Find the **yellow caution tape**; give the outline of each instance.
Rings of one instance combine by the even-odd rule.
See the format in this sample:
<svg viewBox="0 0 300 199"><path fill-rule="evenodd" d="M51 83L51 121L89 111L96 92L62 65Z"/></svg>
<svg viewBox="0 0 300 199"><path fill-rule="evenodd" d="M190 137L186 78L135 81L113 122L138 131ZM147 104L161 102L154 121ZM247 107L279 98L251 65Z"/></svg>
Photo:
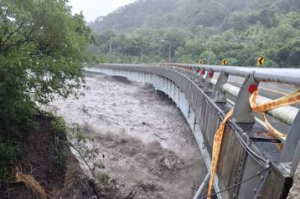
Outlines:
<svg viewBox="0 0 300 199"><path fill-rule="evenodd" d="M297 102L300 102L300 90L297 90L297 91L291 94L289 94L278 99L272 100L271 101L261 105L256 105L255 100L257 99L258 95L258 91L255 92L251 95L250 100L250 104L254 112L265 112L270 110L273 109L289 105L293 104Z"/></svg>
<svg viewBox="0 0 300 199"><path fill-rule="evenodd" d="M221 147L223 138L224 132L228 119L232 116L233 112L233 109L231 109L227 114L221 124L217 130L215 135L214 138L213 148L212 157L211 169L210 173L211 173L209 182L208 197L206 198L210 199L211 198L210 196L212 192L213 187L213 183L214 179L218 164Z"/></svg>
<svg viewBox="0 0 300 199"><path fill-rule="evenodd" d="M249 99L253 112L261 113L263 115L267 128L270 130L271 134L278 138L285 139L286 135L283 134L276 130L268 121L265 115L265 112L273 109L293 104L297 102L300 102L300 90L299 90L294 93L285 96L275 100L259 105L256 104L256 100L258 96L258 91L254 92ZM221 124L217 130L214 139L213 149L212 156L211 170L210 173L211 173L210 178L207 199L211 199L211 196L213 188L213 183L214 179L217 169L219 159L221 148L223 137L226 125L227 122L232 115L234 109L231 109L225 117Z"/></svg>
<svg viewBox="0 0 300 199"><path fill-rule="evenodd" d="M250 105L252 108L253 112L259 113L262 114L263 117L266 125L270 132L272 134L276 137L284 140L286 139L286 135L281 133L278 131L269 123L265 114L265 112L273 109L289 105L293 104L297 102L300 102L300 90L297 91L291 94L289 94L278 99L272 100L269 102L259 105L257 105L256 100L258 96L258 91L255 91L251 96L249 102L250 100Z"/></svg>

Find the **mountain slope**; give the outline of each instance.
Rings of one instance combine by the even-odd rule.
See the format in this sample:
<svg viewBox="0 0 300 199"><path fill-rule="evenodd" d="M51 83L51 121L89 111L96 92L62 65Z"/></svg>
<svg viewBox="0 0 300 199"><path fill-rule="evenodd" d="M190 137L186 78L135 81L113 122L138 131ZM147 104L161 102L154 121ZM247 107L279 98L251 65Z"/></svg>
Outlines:
<svg viewBox="0 0 300 199"><path fill-rule="evenodd" d="M90 25L93 30L99 34L98 44L91 48L91 52L103 55L109 62L156 62L169 61L170 54L170 61L196 63L199 58L204 59L212 64L220 64L220 60L227 57L230 65L249 66L255 66L257 56L263 56L267 58L266 67L300 67L300 0L218 0L139 0L116 11Z"/></svg>
<svg viewBox="0 0 300 199"><path fill-rule="evenodd" d="M218 0L220 1L212 0L139 0L134 3L123 7L111 13L107 16L91 24L91 26L95 31L100 32L110 30L125 31L146 26L154 28L171 27L180 27L184 28L194 26L203 26L205 27L220 26L226 17L227 17L233 12L238 11L251 12L249 11L268 9L272 6L274 11L285 14L288 11L297 7L299 8L299 4L297 0L279 0L275 1L271 0Z"/></svg>

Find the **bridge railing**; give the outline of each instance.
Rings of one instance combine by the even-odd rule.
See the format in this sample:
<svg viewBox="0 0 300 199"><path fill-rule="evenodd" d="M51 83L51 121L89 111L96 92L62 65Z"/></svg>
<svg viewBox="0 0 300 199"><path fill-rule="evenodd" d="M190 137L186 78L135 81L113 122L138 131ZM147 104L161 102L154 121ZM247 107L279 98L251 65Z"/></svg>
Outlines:
<svg viewBox="0 0 300 199"><path fill-rule="evenodd" d="M245 77L253 73L254 78L259 82L273 82L284 83L299 86L300 88L300 69L288 68L270 68L248 67L229 66L209 65L204 65L182 64L178 64L169 63L165 64L160 64L163 66L169 66L182 67L191 67L195 69L197 68L202 69L208 71L221 72L223 71L230 75Z"/></svg>
<svg viewBox="0 0 300 199"><path fill-rule="evenodd" d="M254 91L258 89L260 82L269 82L287 84L295 87L295 89L300 89L300 69L282 69L274 68L270 69L266 68L250 67L221 66L203 65L177 64L171 63L161 64L159 66L172 68L184 73L194 80L206 92L211 92L213 95L214 102L219 103L224 103L228 102L227 94L228 94L236 98L234 106L235 106L234 112L232 118L236 123L245 124L255 123L256 119L249 102L250 97ZM293 171L299 162L300 136L299 132L300 126L300 112L298 108L291 106L286 106L267 111L266 114L282 122L290 127L289 132L281 132L288 135L285 140L280 140L284 145L281 153L280 162L288 162L292 164ZM245 78L241 88L230 83L228 81L229 76L236 76ZM259 96L256 103L259 105L273 100L263 96ZM217 79L213 79L216 72L219 75Z"/></svg>
<svg viewBox="0 0 300 199"><path fill-rule="evenodd" d="M110 75L117 75L124 76L134 81L149 82L155 87L169 95L178 105L186 118L194 134L204 159L209 170L215 133L227 112L234 106L235 113L226 124L217 174L219 180L215 181L215 187L216 191L224 189L230 185L239 184L234 188L223 192L221 198L251 198L255 195L261 194L262 198L282 198L288 190L291 182L293 168L298 165L300 154L299 138L300 120L299 110L295 107L285 107L268 112L273 117L283 121L291 127L286 140L265 139L269 131L257 122L249 102L250 94L259 88L259 82L277 82L299 86L297 76L300 70L295 70L289 79L285 77L291 70L276 69L278 74L271 70L251 68L243 68L231 67L170 64L133 65L119 64L102 64L101 66L90 68L85 71L104 73ZM244 184L240 184L258 172L264 170L270 165L268 172ZM235 86L229 78L233 76L243 77L243 85ZM234 104L227 103L229 95L236 97ZM282 151L276 147L279 141L285 146ZM269 100L261 96L258 101Z"/></svg>
<svg viewBox="0 0 300 199"><path fill-rule="evenodd" d="M203 82L204 88L208 91L212 89L211 85L213 85L215 97L215 102L226 102L226 98L225 94L227 93L237 98L242 88L240 88L227 82L229 76L235 76L249 78L248 83L250 83L248 87L249 88L245 87L246 91L251 95L254 90L250 89L257 89L260 82L275 82L288 84L300 87L300 69L271 69L253 68L247 67L221 66L191 65L171 64L173 66L181 69L184 71L196 75L193 77L198 78L199 85L201 86ZM271 116L275 118L288 125L292 125L300 109L290 106L285 107L279 108L266 112ZM248 121L253 122L253 117L249 118L249 115L245 115L246 113L243 115L239 115L239 121L243 123ZM271 100L267 97L259 96L257 103L259 105ZM215 72L220 73L218 81L212 78ZM245 100L245 98L239 100L243 102L249 99L247 95ZM165 64L167 66L171 66L169 64ZM249 114L251 114L251 109Z"/></svg>

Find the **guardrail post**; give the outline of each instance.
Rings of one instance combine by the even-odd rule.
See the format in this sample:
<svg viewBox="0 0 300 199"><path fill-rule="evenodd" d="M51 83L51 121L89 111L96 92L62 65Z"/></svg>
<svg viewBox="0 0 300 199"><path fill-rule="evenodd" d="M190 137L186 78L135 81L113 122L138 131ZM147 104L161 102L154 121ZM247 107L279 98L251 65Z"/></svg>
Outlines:
<svg viewBox="0 0 300 199"><path fill-rule="evenodd" d="M203 75L203 71L205 70L197 69L199 70L197 74L196 83L199 87L202 87L203 85L204 80Z"/></svg>
<svg viewBox="0 0 300 199"><path fill-rule="evenodd" d="M255 92L258 88L259 82L254 79L254 73L253 73L249 75L248 75L245 80L236 99L236 101L234 111L232 117L236 123L255 123L255 118L249 101L251 94Z"/></svg>
<svg viewBox="0 0 300 199"><path fill-rule="evenodd" d="M226 96L226 92L223 91L223 85L228 82L228 77L229 75L223 70L219 76L219 77L215 86L213 94L214 98L214 102L221 103L226 103L227 101Z"/></svg>
<svg viewBox="0 0 300 199"><path fill-rule="evenodd" d="M291 170L291 176L294 176L298 166L300 162L300 141L299 141L295 151L294 157Z"/></svg>
<svg viewBox="0 0 300 199"><path fill-rule="evenodd" d="M204 91L206 92L210 92L214 91L212 89L212 85L210 81L213 77L214 74L212 70L211 70L207 71L207 72L204 83Z"/></svg>
<svg viewBox="0 0 300 199"><path fill-rule="evenodd" d="M182 66L178 66L177 64L176 69L178 72L182 72L183 70Z"/></svg>
<svg viewBox="0 0 300 199"><path fill-rule="evenodd" d="M184 66L183 65L183 70L184 68L183 72L187 77L188 75L188 69L189 71L188 67Z"/></svg>
<svg viewBox="0 0 300 199"><path fill-rule="evenodd" d="M188 69L188 73L189 71L188 76L189 78L193 80L193 68L189 66Z"/></svg>
<svg viewBox="0 0 300 199"><path fill-rule="evenodd" d="M181 66L177 66L176 69L178 72L182 72L182 70L183 70Z"/></svg>
<svg viewBox="0 0 300 199"><path fill-rule="evenodd" d="M195 80L197 79L197 68L196 67L192 67L192 80L196 81Z"/></svg>
<svg viewBox="0 0 300 199"><path fill-rule="evenodd" d="M299 156L300 151L298 151L297 152L297 147L300 143L300 136L299 132L300 126L300 113L299 111L291 127L289 134L288 133L287 138L285 141L283 149L281 153L280 162L291 162L291 165L296 166L296 168L299 162L300 154ZM298 148L298 150L300 150L300 148ZM298 153L298 157L296 157L297 155Z"/></svg>
<svg viewBox="0 0 300 199"><path fill-rule="evenodd" d="M189 65L188 70L188 77L193 80L193 67L190 67Z"/></svg>

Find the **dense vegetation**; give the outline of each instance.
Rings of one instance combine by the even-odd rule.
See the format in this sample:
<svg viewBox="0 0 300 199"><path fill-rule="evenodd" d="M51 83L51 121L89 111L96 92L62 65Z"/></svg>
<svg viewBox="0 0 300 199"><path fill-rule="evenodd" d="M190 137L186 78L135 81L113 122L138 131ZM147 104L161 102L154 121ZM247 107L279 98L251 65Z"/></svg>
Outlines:
<svg viewBox="0 0 300 199"><path fill-rule="evenodd" d="M212 64L219 64L223 58L227 58L230 65L255 66L257 57L266 56L266 67L300 67L300 0L221 0L217 1L211 0L139 0L134 3L121 8L105 17L101 17L90 25L93 30L99 33L98 43L90 48L90 52L102 55L108 62L124 62L128 63L149 62L161 62L168 61L170 56L172 62L183 62L194 63L200 58L204 59Z"/></svg>
<svg viewBox="0 0 300 199"><path fill-rule="evenodd" d="M0 3L0 130L0 182L10 174L10 166L17 161L22 152L20 145L26 132L31 131L37 122L36 117L39 113L37 103L42 104L50 102L56 96L66 97L73 93L75 88L79 87L81 80L81 65L82 61L87 61L87 57L84 52L91 38L91 31L86 26L82 15L72 15L70 9L66 4L66 0L1 0Z"/></svg>

